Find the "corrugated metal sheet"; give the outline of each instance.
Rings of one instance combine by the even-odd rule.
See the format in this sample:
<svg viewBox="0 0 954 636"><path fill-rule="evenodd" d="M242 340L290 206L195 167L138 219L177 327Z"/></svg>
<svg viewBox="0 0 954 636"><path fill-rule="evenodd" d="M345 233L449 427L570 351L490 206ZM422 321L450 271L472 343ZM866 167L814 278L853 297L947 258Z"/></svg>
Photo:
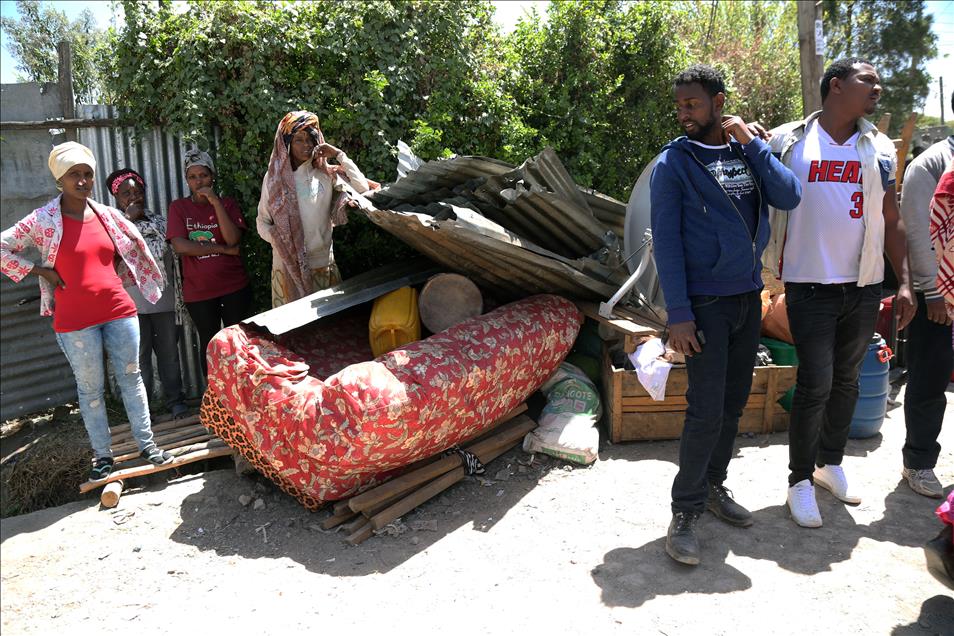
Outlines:
<svg viewBox="0 0 954 636"><path fill-rule="evenodd" d="M39 312L38 289L35 278L28 278L20 284L15 284L4 276L0 282L0 323L2 327L2 378L0 382L0 419L6 420L76 400L75 380L67 362L56 342L50 318L40 317Z"/></svg>
<svg viewBox="0 0 954 636"><path fill-rule="evenodd" d="M426 163L389 187L373 195L371 199L379 208L413 212L425 212L420 206L440 202L473 209L505 228L555 253L572 258L594 256L606 265L618 264L618 235L600 223L589 206L589 198L577 187L553 150L548 148L518 167L481 157L462 157Z"/></svg>
<svg viewBox="0 0 954 636"><path fill-rule="evenodd" d="M480 157L462 157L425 163L387 188L369 197L375 207L364 211L372 221L437 262L469 276L483 286L509 298L548 292L586 300L608 300L628 278L621 241L626 205L599 193L578 188L552 149L548 149L517 167ZM643 307L637 292L623 300L625 306L646 317L647 322L656 322L658 312Z"/></svg>
<svg viewBox="0 0 954 636"><path fill-rule="evenodd" d="M591 277L582 271L583 267L573 268L565 261L543 255L516 237L509 241L486 235L455 220L435 220L430 215L386 210L369 210L365 212L373 222L435 261L468 276L480 285L494 291L507 298L517 298L536 293L557 293L573 298L598 300L610 297L618 287Z"/></svg>
<svg viewBox="0 0 954 636"><path fill-rule="evenodd" d="M166 214L172 200L189 195L182 170L183 158L187 146L180 138L156 128L136 140L132 129L113 127L81 128L78 132L78 141L91 149L97 161L97 177L96 200L112 205L114 201L104 181L105 177L116 168L125 167L135 169L143 175L146 184L147 206L156 212ZM181 370L184 390L189 397L199 397L205 389L205 378L201 372L198 336L185 309L178 316L181 324L179 341ZM113 107L101 105L79 105L76 117L94 119L110 119L116 116ZM158 389L158 373L154 373L155 381Z"/></svg>
<svg viewBox="0 0 954 636"><path fill-rule="evenodd" d="M267 329L274 335L280 335L315 321L377 298L389 292L403 287L421 284L434 275L443 271L424 258L397 265L391 265L372 270L346 280L337 285L276 308L261 313L242 322Z"/></svg>

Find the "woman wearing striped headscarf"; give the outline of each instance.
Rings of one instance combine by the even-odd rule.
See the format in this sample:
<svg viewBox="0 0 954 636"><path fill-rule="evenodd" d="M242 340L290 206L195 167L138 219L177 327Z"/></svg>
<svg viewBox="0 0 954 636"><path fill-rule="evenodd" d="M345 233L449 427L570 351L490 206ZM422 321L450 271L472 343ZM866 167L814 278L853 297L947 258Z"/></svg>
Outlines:
<svg viewBox="0 0 954 636"><path fill-rule="evenodd" d="M332 228L347 222L345 208L348 195L335 188L338 179L342 179L360 194L369 191L370 183L343 151L325 142L316 115L307 111L296 111L287 114L278 125L267 173L264 177L256 224L259 234L271 244L273 253L272 281L272 306L276 307L336 284L341 280L333 255ZM329 164L328 159L334 159L338 165Z"/></svg>

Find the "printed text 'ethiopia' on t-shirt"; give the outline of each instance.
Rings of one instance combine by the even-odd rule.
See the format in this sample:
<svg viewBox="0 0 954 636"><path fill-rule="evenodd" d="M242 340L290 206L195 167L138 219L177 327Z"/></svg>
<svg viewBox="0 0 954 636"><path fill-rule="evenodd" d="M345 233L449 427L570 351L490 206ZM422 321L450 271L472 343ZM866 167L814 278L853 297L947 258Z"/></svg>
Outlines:
<svg viewBox="0 0 954 636"><path fill-rule="evenodd" d="M183 298L184 302L196 302L226 295L239 290L248 285L249 281L240 257L221 254L203 256L182 256ZM190 198L182 198L171 203L167 223L167 239L184 238L193 241L225 244L213 206L207 203L196 203ZM235 199L221 197L221 201L228 216L237 226L244 230L246 225Z"/></svg>

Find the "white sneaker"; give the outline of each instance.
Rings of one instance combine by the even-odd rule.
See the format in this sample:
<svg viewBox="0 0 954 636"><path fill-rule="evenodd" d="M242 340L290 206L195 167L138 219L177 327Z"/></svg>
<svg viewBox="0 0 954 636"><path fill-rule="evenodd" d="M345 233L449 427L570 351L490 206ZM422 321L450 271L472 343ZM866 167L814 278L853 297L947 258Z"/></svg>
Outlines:
<svg viewBox="0 0 954 636"><path fill-rule="evenodd" d="M861 504L861 496L849 491L848 483L844 471L840 465L827 465L823 467L816 467L813 475L813 479L816 484L830 491L835 497L843 502L850 504Z"/></svg>
<svg viewBox="0 0 954 636"><path fill-rule="evenodd" d="M802 527L814 528L822 526L822 519L816 502L814 485L806 478L788 489L787 501L793 520Z"/></svg>

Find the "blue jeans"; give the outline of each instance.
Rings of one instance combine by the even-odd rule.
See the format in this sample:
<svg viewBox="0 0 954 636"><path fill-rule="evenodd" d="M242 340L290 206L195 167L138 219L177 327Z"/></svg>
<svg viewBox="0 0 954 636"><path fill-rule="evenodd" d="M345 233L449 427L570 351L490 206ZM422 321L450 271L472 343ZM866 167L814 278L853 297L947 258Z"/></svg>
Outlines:
<svg viewBox="0 0 954 636"><path fill-rule="evenodd" d="M758 347L761 319L761 302L759 292L753 292L726 297L698 296L691 298L696 327L703 332L705 340L701 352L687 358L688 387L686 416L680 444L679 469L672 486L672 512L704 512L709 484L721 485L727 477L727 468L732 456L740 418L749 397Z"/></svg>
<svg viewBox="0 0 954 636"><path fill-rule="evenodd" d="M81 414L96 457L113 457L110 447L111 437L104 400L105 374L103 353L104 348L116 370L116 377L134 438L141 450L147 450L155 446L145 388L139 371L139 324L136 316L111 321L76 331L55 334L58 344L68 359L76 380Z"/></svg>
<svg viewBox="0 0 954 636"><path fill-rule="evenodd" d="M838 284L786 283L785 287L787 312L799 362L789 430L790 486L806 479L811 481L815 466L841 465L858 394L860 370L878 318L882 287L881 283L860 287L855 283Z"/></svg>

